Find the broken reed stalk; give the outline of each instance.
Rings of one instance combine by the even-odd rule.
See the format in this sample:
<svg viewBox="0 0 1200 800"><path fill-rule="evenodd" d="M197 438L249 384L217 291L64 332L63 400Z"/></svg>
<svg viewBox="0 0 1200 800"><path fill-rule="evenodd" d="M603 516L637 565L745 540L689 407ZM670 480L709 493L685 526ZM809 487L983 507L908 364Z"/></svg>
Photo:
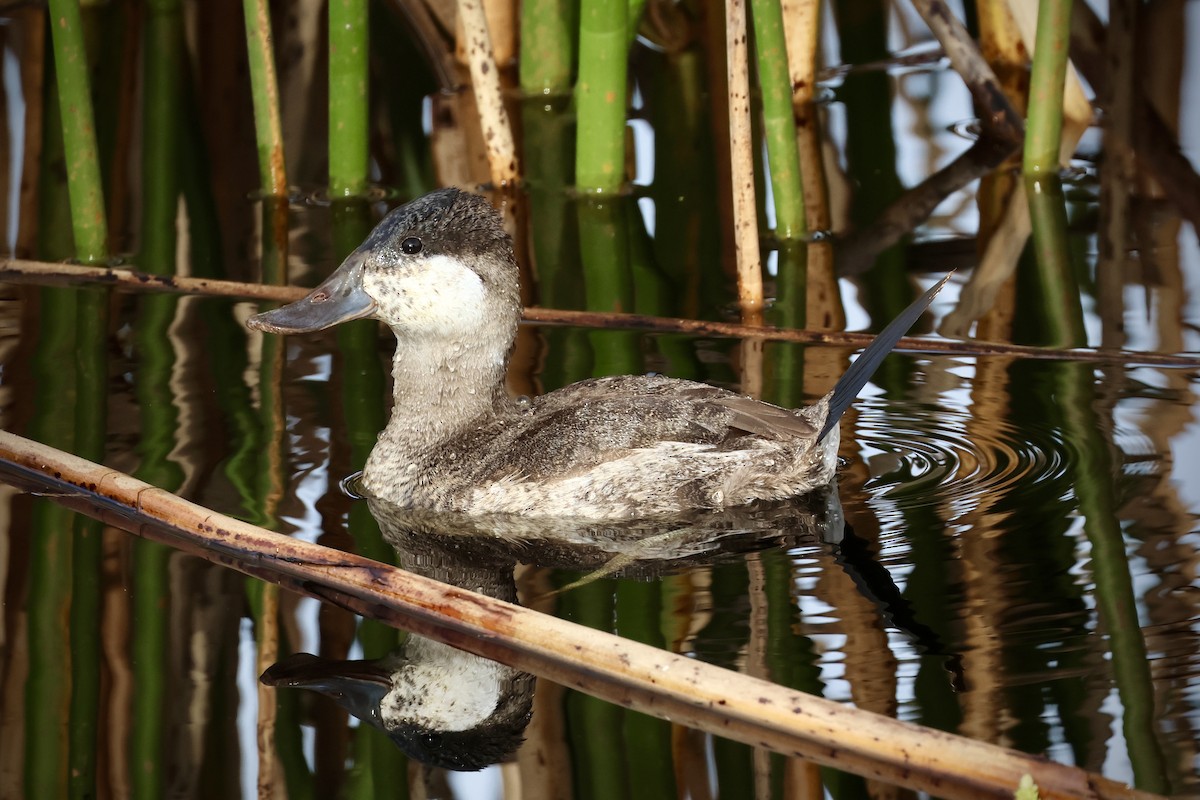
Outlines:
<svg viewBox="0 0 1200 800"><path fill-rule="evenodd" d="M739 301L743 322L753 322L761 315L764 305L756 205L747 43L746 0L727 0L725 4L729 129L734 237Z"/></svg>
<svg viewBox="0 0 1200 800"><path fill-rule="evenodd" d="M244 0L244 12L260 177L260 189L264 195L282 197L287 196L287 184L277 78L275 68L270 15L267 0Z"/></svg>
<svg viewBox="0 0 1200 800"><path fill-rule="evenodd" d="M1030 774L1045 798L1152 798L1110 779L1049 760L911 724L790 689L448 585L368 559L274 533L212 511L119 472L9 433L0 431L0 476L14 485L52 497L57 502L148 538L166 542L184 551L484 657L492 658L622 706L722 736L946 798L1009 798L1023 775Z"/></svg>
<svg viewBox="0 0 1200 800"><path fill-rule="evenodd" d="M629 38L628 34L629 16L628 0L582 0L580 7L579 46L579 71L575 92L577 114L576 137L576 186L582 193L613 194L622 188L625 178L625 136Z"/></svg>
<svg viewBox="0 0 1200 800"><path fill-rule="evenodd" d="M797 140L797 133L784 24L780 0L750 0L758 78L761 96L763 124L775 214L775 235L779 240L792 241L803 238L807 233L803 187Z"/></svg>
<svg viewBox="0 0 1200 800"><path fill-rule="evenodd" d="M366 188L369 160L368 99L368 0L329 0L329 193L334 198L362 195Z"/></svg>
<svg viewBox="0 0 1200 800"><path fill-rule="evenodd" d="M1022 120L1008 100L998 79L983 57L978 46L965 27L943 3L932 0L913 0L913 4L943 48L954 69L965 82L978 110L983 138L997 141L1005 145L1015 146L1023 140L1024 133Z"/></svg>
<svg viewBox="0 0 1200 800"><path fill-rule="evenodd" d="M1063 124L1063 100L1069 50L1072 0L1041 0L1038 9L1037 29L1031 76L1028 121L1024 151L1023 168L1027 176L1058 174L1060 161L1059 155Z"/></svg>
<svg viewBox="0 0 1200 800"><path fill-rule="evenodd" d="M0 259L0 281L49 285L113 285L125 290L183 294L267 302L291 302L306 296L308 289L292 286L276 286L177 276L161 276L123 268L78 266L66 264ZM866 347L874 338L873 334L858 332L801 330L615 312L596 312L528 307L523 311L526 323L637 330L648 332L739 338L760 336L763 340L843 347ZM974 340L939 340L920 337L901 337L895 350L899 352L918 352L932 355L997 356L1044 360L1189 368L1200 367L1200 353L1156 353L1121 350L1057 349Z"/></svg>

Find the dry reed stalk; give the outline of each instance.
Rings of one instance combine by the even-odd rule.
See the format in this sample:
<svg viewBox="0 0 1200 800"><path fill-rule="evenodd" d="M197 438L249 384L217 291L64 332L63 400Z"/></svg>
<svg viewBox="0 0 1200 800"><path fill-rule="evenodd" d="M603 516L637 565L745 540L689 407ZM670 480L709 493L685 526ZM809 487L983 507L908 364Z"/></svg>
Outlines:
<svg viewBox="0 0 1200 800"><path fill-rule="evenodd" d="M491 179L496 188L502 189L515 183L519 174L518 162L511 125L503 101L499 72L494 55L485 12L481 0L458 0L459 23L462 28L471 79L486 148Z"/></svg>
<svg viewBox="0 0 1200 800"><path fill-rule="evenodd" d="M726 0L726 44L727 58L729 126L734 232L739 302L744 322L760 313L764 307L756 203L751 116L745 0Z"/></svg>

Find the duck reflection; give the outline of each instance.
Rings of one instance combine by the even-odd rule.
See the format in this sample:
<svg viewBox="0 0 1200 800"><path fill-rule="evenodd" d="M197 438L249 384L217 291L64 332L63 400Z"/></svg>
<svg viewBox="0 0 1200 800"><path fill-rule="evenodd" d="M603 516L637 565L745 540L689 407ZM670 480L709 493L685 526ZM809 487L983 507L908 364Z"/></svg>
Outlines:
<svg viewBox="0 0 1200 800"><path fill-rule="evenodd" d="M666 521L601 524L504 516L483 517L412 510L368 497L369 506L403 568L437 580L511 602L517 602L516 564L590 572L579 583L610 576L650 579L688 566L740 557L750 551L841 539L842 521L836 491L831 489L791 501L681 516ZM260 677L267 685L309 689L329 696L354 716L384 731L409 756L431 766L470 772L513 757L532 714L534 676L411 633L404 644L381 660L337 661L302 653L281 660Z"/></svg>

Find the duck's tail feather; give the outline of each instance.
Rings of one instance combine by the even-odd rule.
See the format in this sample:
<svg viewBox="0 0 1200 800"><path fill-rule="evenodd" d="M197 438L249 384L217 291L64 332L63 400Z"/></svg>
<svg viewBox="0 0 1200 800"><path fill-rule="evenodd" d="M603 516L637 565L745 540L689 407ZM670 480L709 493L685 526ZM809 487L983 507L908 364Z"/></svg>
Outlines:
<svg viewBox="0 0 1200 800"><path fill-rule="evenodd" d="M896 317L870 344L841 377L830 394L829 410L825 423L818 437L819 442L839 423L840 418L875 372L885 358L926 309L951 276L951 271Z"/></svg>

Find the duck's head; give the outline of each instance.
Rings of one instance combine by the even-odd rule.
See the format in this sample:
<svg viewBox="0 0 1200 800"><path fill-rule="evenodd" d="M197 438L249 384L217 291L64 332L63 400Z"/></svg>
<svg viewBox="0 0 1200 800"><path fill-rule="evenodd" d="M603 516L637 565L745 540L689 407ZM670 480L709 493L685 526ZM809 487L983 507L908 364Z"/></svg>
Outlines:
<svg viewBox="0 0 1200 800"><path fill-rule="evenodd" d="M248 322L249 327L276 333L300 333L318 331L346 321L373 317L386 323L400 336L475 340L483 330L503 331L510 340L521 312L517 281L517 270L511 240L503 228L501 216L481 197L450 188L441 189L402 206L389 213L332 275L301 300L254 316Z"/></svg>

